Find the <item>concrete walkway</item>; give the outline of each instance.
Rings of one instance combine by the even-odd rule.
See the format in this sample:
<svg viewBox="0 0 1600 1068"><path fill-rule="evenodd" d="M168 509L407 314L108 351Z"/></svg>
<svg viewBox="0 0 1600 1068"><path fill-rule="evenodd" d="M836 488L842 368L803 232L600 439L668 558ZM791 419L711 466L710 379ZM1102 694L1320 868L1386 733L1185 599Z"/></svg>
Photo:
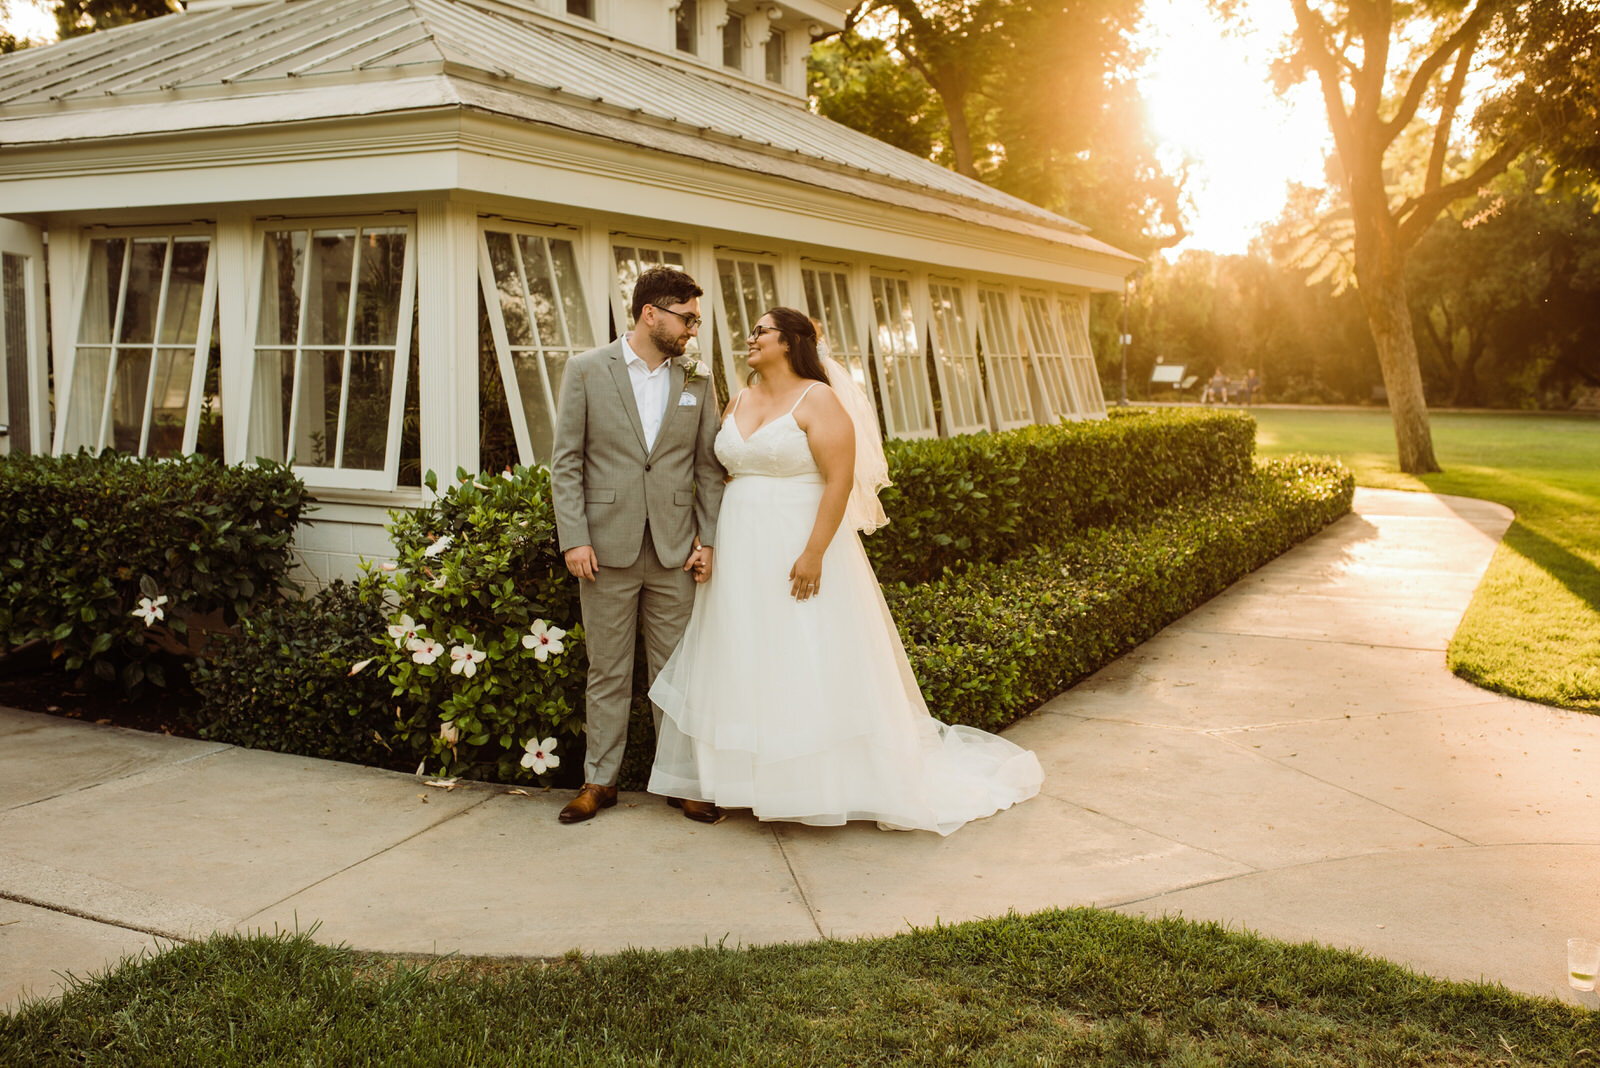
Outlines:
<svg viewBox="0 0 1600 1068"><path fill-rule="evenodd" d="M59 990L58 973L98 971L128 953L215 931L318 927L317 938L380 951L546 956L567 952L858 937L1006 912L1091 904L1142 914L1179 913L1283 938L1357 947L1442 977L1498 980L1515 990L1595 1003L1566 989L1564 940L1600 932L1600 718L1497 697L1454 678L1442 653L1511 516L1499 505L1426 495L1359 490L1354 514L1242 581L1007 732L1040 755L1048 776L1040 798L948 837L759 824L747 816L704 828L642 793L576 828L554 821L567 792L521 796L488 785L441 791L404 775L0 710L0 1004Z"/></svg>

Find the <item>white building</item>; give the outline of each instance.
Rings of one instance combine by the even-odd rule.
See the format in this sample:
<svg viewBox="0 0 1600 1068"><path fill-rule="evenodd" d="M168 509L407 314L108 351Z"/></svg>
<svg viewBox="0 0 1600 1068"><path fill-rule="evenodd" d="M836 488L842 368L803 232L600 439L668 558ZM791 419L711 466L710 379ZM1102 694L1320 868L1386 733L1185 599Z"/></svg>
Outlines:
<svg viewBox="0 0 1600 1068"><path fill-rule="evenodd" d="M0 61L0 425L0 448L59 453L110 445L149 456L201 450L238 463L262 456L291 462L323 504L298 542L311 577L322 580L390 550L382 528L386 510L422 501L418 471L479 470L483 397L503 387L517 453L525 463L546 460L564 359L628 328L627 295L640 268L658 262L684 265L708 291L701 342L724 388L740 388L747 327L768 305L793 304L823 321L832 347L870 387L889 435L922 438L1104 414L1087 335L1088 293L1119 288L1137 259L1090 237L1082 226L816 116L805 107L805 58L812 37L842 25L846 0L192 0L188 12L17 53Z"/></svg>

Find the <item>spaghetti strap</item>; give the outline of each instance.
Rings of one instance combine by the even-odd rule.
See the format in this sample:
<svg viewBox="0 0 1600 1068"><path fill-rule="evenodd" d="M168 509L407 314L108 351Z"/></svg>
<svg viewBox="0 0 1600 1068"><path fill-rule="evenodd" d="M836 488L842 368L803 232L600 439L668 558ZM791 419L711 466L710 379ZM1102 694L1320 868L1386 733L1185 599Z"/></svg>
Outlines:
<svg viewBox="0 0 1600 1068"><path fill-rule="evenodd" d="M816 385L821 383L813 382L799 397L786 414L792 415L799 405Z"/></svg>

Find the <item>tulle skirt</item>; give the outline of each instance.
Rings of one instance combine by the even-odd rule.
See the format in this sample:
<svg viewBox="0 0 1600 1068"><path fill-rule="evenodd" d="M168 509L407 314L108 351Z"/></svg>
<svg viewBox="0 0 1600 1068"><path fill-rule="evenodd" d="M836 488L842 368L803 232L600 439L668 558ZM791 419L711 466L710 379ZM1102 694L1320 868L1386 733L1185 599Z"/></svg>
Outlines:
<svg viewBox="0 0 1600 1068"><path fill-rule="evenodd" d="M664 711L649 789L656 793L752 810L758 818L829 826L865 819L898 829L923 829L946 833L1037 794L1044 776L1036 756L1008 741L971 727L941 725L929 715L875 576L856 532L842 528L826 551L818 594L803 603L790 596L789 570L809 539L822 493L820 477L744 476L729 483L720 510L712 580L700 586L685 636L652 685L650 697Z"/></svg>

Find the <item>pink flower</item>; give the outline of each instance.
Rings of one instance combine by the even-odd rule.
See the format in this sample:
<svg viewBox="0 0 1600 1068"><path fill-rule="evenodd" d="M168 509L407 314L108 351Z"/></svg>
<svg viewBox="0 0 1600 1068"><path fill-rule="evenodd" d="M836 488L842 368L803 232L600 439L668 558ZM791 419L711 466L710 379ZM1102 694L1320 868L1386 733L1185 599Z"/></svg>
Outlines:
<svg viewBox="0 0 1600 1068"><path fill-rule="evenodd" d="M433 664L445 651L445 647L441 644L428 639L418 637L410 640L407 644L407 648L411 650L413 661L418 664L425 665Z"/></svg>

